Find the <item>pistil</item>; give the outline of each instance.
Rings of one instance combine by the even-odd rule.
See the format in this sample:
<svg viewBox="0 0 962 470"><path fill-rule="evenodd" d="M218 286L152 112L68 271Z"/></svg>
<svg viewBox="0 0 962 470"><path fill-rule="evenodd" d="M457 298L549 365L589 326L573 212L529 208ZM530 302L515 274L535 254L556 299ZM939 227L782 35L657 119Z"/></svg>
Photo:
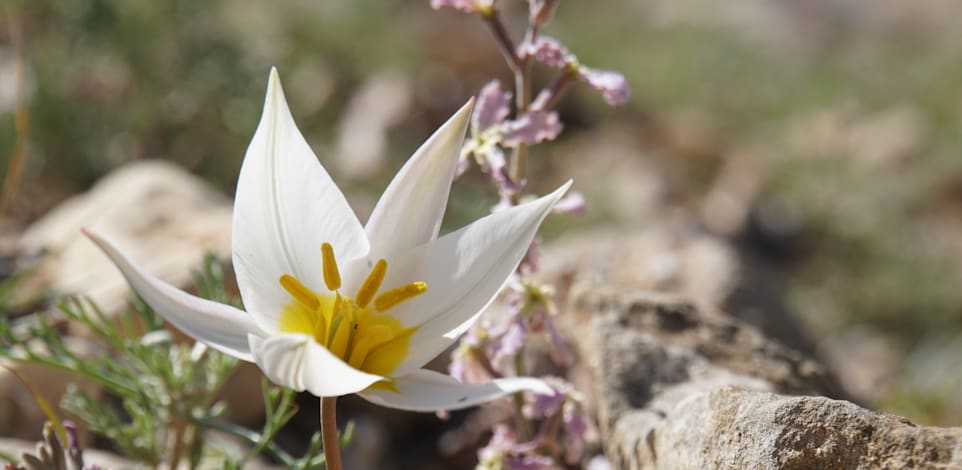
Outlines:
<svg viewBox="0 0 962 470"><path fill-rule="evenodd" d="M332 246L328 242L321 245L324 284L330 293L318 294L290 275L281 276L278 283L295 300L282 311L280 329L284 332L308 334L333 354L357 369L381 375L388 375L406 356L410 338L417 327L404 327L398 319L384 313L402 303L427 292L427 283L415 282L377 294L386 276L387 262L382 259L377 261L353 298L340 294L341 278Z"/></svg>

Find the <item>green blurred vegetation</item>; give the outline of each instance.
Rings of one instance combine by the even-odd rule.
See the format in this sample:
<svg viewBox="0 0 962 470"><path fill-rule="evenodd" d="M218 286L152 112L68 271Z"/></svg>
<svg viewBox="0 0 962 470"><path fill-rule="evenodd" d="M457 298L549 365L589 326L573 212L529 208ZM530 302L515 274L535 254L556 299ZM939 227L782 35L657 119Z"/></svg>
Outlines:
<svg viewBox="0 0 962 470"><path fill-rule="evenodd" d="M801 228L795 254L784 266L791 306L820 340L854 325L871 325L892 339L901 356L913 357L936 337L942 342L962 337L962 156L962 35L948 22L916 19L890 2L849 11L833 11L834 1L810 2L806 15L785 13L791 25L730 23L706 13L694 20L660 18L656 6L672 2L562 2L549 34L559 37L588 65L625 72L634 90L630 107L612 112L589 90L579 88L561 107L569 129L562 140L534 153L550 156L573 135L591 132L595 124L621 121L657 142L659 133L678 125L671 117L695 111L712 131L706 149L694 156L669 145L655 148L651 155L673 170L670 191L683 204L698 205L731 155L745 155L762 175L760 201L783 212ZM36 217L57 201L84 188L116 166L133 159L162 158L177 161L229 193L260 110L260 101L269 66L279 66L299 125L322 157L351 95L368 76L386 68L399 69L411 79L415 98L410 120L391 134L392 160L383 174L359 188L377 192L395 167L446 114L493 75L504 77L506 72L481 23L451 10L433 12L427 0L287 1L20 0L7 3L22 25L31 89L29 109L33 124L24 195L14 215L25 221ZM893 365L901 379L882 404L922 422L946 423L962 421L962 404L952 401L951 386L919 386L922 360ZM453 225L485 212L494 199L478 179L469 179L457 189L448 223ZM882 164L859 160L863 149L909 133L905 150ZM0 157L9 158L14 142L12 113L0 108ZM909 125L872 128L871 124L888 115L908 116ZM524 3L503 1L509 19ZM9 54L9 31L0 29L0 45ZM860 141L846 137L853 128L868 129ZM893 9L892 18L867 12Z"/></svg>

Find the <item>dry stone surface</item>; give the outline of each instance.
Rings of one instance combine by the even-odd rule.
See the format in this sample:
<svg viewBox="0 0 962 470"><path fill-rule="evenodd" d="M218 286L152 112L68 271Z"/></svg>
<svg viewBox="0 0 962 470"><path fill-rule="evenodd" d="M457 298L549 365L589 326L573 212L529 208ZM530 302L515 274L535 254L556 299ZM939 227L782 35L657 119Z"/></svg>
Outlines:
<svg viewBox="0 0 962 470"><path fill-rule="evenodd" d="M582 282L568 290L564 326L574 340L590 375L590 395L598 420L605 452L616 468L635 469L843 469L962 468L962 428L919 427L902 418L871 411L850 402L825 397L845 397L824 366L760 334L755 328L733 318L699 307L678 297L628 292Z"/></svg>

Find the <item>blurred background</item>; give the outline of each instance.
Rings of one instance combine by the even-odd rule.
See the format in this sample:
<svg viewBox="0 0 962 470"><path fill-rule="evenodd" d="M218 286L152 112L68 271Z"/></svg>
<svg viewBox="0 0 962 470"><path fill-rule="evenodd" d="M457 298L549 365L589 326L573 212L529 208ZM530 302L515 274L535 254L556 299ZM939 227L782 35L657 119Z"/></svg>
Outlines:
<svg viewBox="0 0 962 470"><path fill-rule="evenodd" d="M588 66L624 72L633 90L630 104L612 110L588 87L575 87L558 108L567 128L557 141L532 148L532 189L540 193L571 176L588 200L588 213L580 219L557 218L546 225L546 239L607 226L628 232L662 223L666 214L685 213L697 230L721 238L764 278L764 294L773 297L797 335L797 346L827 362L850 393L862 403L930 425L962 424L962 52L962 3L955 0L738 0L612 0L597 2L562 2L545 34L559 38ZM151 0L4 0L0 25L0 158L7 196L0 226L6 248L32 223L126 162L150 159L174 161L230 197L244 152L258 120L269 67L278 67L294 114L307 139L363 217L392 174L430 132L492 77L512 82L486 27L477 18L449 9L434 12L426 0L155 1ZM476 169L457 182L445 226L452 229L487 212L497 199ZM526 2L501 0L505 20L518 36L526 15ZM18 103L30 129L15 126ZM26 151L16 159L18 140Z"/></svg>

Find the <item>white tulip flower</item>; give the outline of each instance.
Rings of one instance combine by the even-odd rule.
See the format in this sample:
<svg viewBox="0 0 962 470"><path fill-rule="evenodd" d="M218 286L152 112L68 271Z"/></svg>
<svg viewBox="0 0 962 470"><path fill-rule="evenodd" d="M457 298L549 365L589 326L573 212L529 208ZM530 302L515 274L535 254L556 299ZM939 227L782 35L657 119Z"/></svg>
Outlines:
<svg viewBox="0 0 962 470"><path fill-rule="evenodd" d="M539 379L518 377L497 379L485 384L462 384L450 376L421 368L447 348L476 321L519 264L542 221L570 186L570 181L548 196L487 216L440 238L438 234L473 103L468 102L421 146L389 184L364 227L295 126L275 70L271 71L262 118L244 159L237 186L232 225L232 259L240 292L246 311L191 295L163 282L137 266L105 238L89 231L84 232L107 254L146 303L180 330L209 346L240 359L255 362L272 382L323 398L355 393L382 406L417 411L434 411L469 407L522 389L547 394L552 390Z"/></svg>

